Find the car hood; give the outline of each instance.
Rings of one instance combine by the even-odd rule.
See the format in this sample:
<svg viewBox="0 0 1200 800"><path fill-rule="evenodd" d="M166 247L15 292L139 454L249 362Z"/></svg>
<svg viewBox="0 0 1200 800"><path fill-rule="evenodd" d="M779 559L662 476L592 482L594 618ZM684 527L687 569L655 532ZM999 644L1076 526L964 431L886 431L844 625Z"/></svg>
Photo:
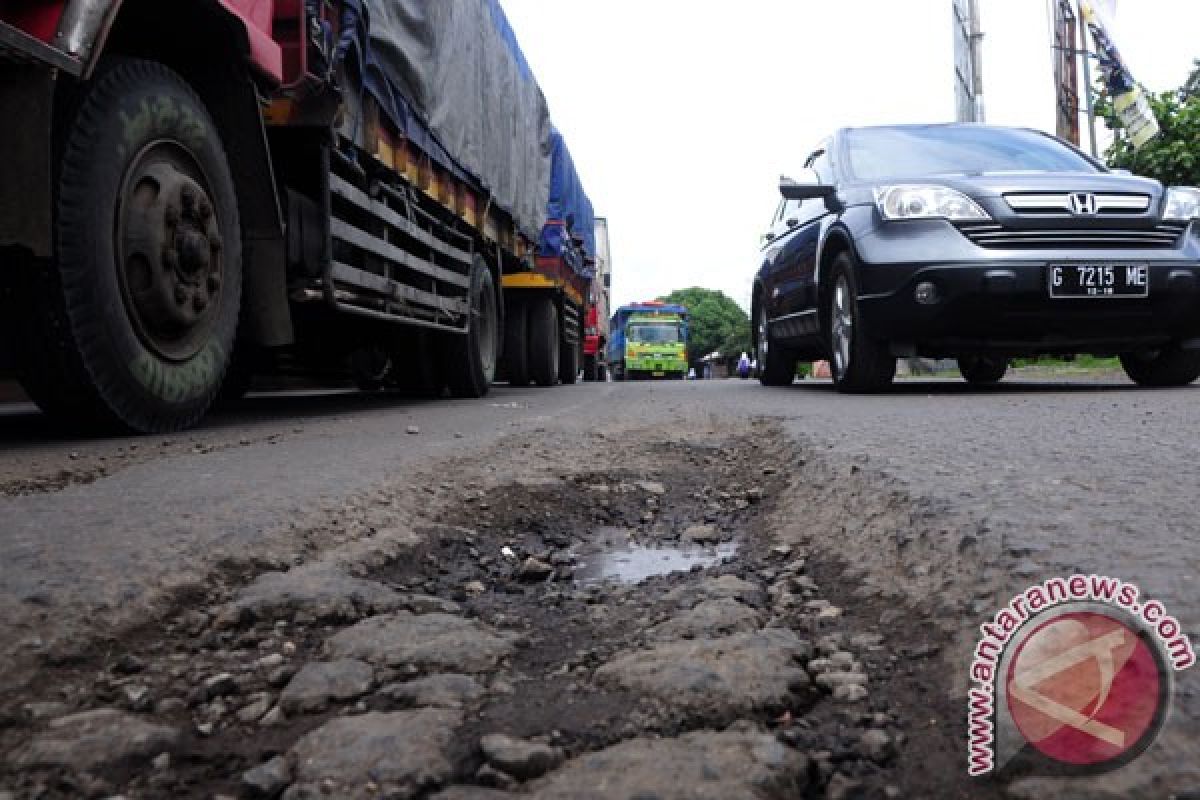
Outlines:
<svg viewBox="0 0 1200 800"><path fill-rule="evenodd" d="M1162 194L1162 186L1158 181L1142 177L1103 173L1057 173L1037 172L1021 173L1015 172L974 175L947 175L931 177L930 182L950 186L973 196L996 197L1016 193L1067 192L1111 193L1118 194L1145 194L1157 199Z"/></svg>
<svg viewBox="0 0 1200 800"><path fill-rule="evenodd" d="M1161 215L1164 188L1158 181L1142 177L1105 173L1012 172L983 174L946 174L885 181L875 185L893 185L919 183L947 186L970 196L996 221L1008 227L1033 228L1061 225L1065 219L1080 227L1142 227L1156 223ZM1101 213L1088 216L1076 216L1063 207L1016 208L1015 195L1062 196L1073 193L1087 193L1099 196L1138 196L1148 198L1143 209L1106 209ZM874 187L859 186L856 199L861 202L874 202L865 198Z"/></svg>

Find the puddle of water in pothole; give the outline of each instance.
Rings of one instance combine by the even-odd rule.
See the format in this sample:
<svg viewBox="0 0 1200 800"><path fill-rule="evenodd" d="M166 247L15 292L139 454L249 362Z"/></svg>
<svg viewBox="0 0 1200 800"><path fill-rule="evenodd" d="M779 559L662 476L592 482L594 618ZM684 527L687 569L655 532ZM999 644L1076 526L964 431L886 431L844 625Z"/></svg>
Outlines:
<svg viewBox="0 0 1200 800"><path fill-rule="evenodd" d="M724 542L713 547L647 546L622 540L602 532L597 543L602 548L586 554L577 566L575 577L580 583L591 584L606 581L635 584L651 577L676 572L686 572L697 566L704 568L714 566L736 554L738 547L736 542Z"/></svg>

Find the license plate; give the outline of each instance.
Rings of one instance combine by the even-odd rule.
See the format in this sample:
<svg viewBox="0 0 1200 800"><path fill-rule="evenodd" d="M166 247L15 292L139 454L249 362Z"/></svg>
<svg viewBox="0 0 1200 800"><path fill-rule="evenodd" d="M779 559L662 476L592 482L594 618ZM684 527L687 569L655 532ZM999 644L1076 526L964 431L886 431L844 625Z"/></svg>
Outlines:
<svg viewBox="0 0 1200 800"><path fill-rule="evenodd" d="M652 373L653 377L663 377L665 376L665 372L661 371L656 371Z"/></svg>
<svg viewBox="0 0 1200 800"><path fill-rule="evenodd" d="M1149 288L1148 265L1110 264L1062 264L1050 266L1048 272L1049 295L1053 298L1147 297Z"/></svg>

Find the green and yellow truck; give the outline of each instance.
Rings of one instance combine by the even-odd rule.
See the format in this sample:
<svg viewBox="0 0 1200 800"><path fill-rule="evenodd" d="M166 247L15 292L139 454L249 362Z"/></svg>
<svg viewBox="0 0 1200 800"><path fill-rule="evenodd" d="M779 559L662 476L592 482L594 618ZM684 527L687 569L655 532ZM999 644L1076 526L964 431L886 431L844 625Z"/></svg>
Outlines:
<svg viewBox="0 0 1200 800"><path fill-rule="evenodd" d="M687 343L688 339L689 313L686 307L652 301L621 306L610 321L609 360L616 380L632 380L652 378L685 379L688 369Z"/></svg>

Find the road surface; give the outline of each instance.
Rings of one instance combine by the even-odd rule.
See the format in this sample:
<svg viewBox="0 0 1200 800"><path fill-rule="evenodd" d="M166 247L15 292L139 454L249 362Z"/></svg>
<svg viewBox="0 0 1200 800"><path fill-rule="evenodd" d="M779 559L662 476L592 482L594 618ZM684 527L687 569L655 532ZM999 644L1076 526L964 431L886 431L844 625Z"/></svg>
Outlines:
<svg viewBox="0 0 1200 800"><path fill-rule="evenodd" d="M544 390L497 387L486 400L438 402L340 392L260 395L196 431L169 437L88 439L57 432L27 405L0 408L0 609L7 636L0 660L0 797L171 796L621 797L1162 796L1200 787L1200 684L1194 670L1178 673L1164 732L1144 755L1104 778L1046 778L1014 771L988 780L966 778L965 691L977 628L1029 584L1082 571L1120 577L1163 604L1194 640L1200 627L1197 389L1141 392L1115 376L1018 377L988 391L939 380L906 380L887 396L843 397L817 381L771 390L748 381L588 384Z"/></svg>

